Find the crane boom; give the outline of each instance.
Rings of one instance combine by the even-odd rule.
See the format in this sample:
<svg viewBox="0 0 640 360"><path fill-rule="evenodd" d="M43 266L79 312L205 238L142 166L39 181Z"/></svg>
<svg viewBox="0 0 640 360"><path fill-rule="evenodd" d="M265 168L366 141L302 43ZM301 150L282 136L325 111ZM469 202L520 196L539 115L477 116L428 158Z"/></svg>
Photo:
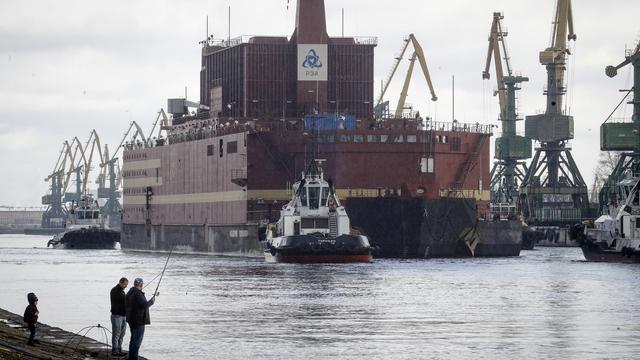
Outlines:
<svg viewBox="0 0 640 360"><path fill-rule="evenodd" d="M408 90L416 59L419 62L421 69L430 91L432 101L437 101L437 97L433 86L423 49L413 33L405 38L401 50L400 55L396 57L394 63L385 83L383 84L381 93L376 103L376 107L381 106L388 87L410 43L413 47L414 51L410 59L410 66L404 81L403 88L396 108L395 117L401 117L405 104Z"/></svg>
<svg viewBox="0 0 640 360"><path fill-rule="evenodd" d="M512 76L512 72L506 45L504 38L507 36L507 32L503 31L501 20L505 18L501 12L493 12L493 19L488 40L489 41L485 69L482 74L483 79L490 79L490 67L493 55L494 64L495 64L497 88L497 94L499 98L500 114L502 119L506 119L507 103L507 99L506 90L503 79L504 75L503 70L503 64L502 60L504 59L504 63L507 69L507 76ZM501 54L501 47L504 54L504 58Z"/></svg>

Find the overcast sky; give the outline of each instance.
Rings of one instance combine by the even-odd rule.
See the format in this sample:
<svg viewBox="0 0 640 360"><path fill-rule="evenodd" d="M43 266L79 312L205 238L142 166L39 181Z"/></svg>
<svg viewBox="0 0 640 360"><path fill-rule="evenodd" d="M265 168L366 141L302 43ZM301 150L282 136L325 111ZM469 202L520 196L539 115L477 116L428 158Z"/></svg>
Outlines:
<svg viewBox="0 0 640 360"><path fill-rule="evenodd" d="M209 32L219 39L227 36L227 6L232 8L231 35L291 35L294 25L295 1L286 9L287 0L131 1L22 1L3 1L0 7L0 184L0 205L38 205L49 186L43 180L52 170L64 140L77 136L85 142L92 128L97 130L103 142L115 147L132 119L149 130L159 109L166 106L166 98L183 96L185 85L193 101L199 98L200 42L205 36L205 16L209 15ZM538 53L549 45L554 0L397 0L393 1L325 0L329 35L339 36L341 31L341 8L345 8L345 35L378 36L375 61L376 95L406 34L414 33L423 46L439 101L431 105L424 78L416 71L407 100L422 112L443 121L451 119L451 75L456 77L456 118L463 122L480 122L497 124L498 100L492 95L496 80L483 81L481 75L485 61L488 34L494 10L504 11L512 67L515 72L531 78L519 94L520 114L534 114L544 110L545 100L542 93L546 78L545 68L538 63ZM580 0L573 3L575 28L578 38L568 65L569 105L575 120L575 138L572 142L573 154L585 179L590 183L599 150L599 126L621 98L618 89L629 88L632 82L630 66L612 80L604 75L605 65L621 63L626 47L633 47L638 39L640 0ZM389 99L395 104L408 63L405 59L389 92ZM615 117L630 116L632 110L628 107Z"/></svg>

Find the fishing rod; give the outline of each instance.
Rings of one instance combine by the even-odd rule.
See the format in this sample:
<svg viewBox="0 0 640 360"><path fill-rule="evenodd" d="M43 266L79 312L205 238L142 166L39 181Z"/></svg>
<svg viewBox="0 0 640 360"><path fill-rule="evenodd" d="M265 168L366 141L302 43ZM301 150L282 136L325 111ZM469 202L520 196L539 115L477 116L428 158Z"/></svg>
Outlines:
<svg viewBox="0 0 640 360"><path fill-rule="evenodd" d="M167 258L162 272L158 281L158 283L154 292L154 296L153 294L154 298L158 292L159 287L166 269L170 258L174 248L175 248L175 244L171 249Z"/></svg>

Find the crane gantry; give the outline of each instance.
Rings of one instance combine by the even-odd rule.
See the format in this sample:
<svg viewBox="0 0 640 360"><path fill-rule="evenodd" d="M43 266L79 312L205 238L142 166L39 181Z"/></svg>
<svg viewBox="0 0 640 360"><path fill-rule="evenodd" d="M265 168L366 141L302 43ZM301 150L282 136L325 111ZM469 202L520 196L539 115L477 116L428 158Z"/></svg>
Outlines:
<svg viewBox="0 0 640 360"><path fill-rule="evenodd" d="M615 205L618 199L617 188L618 182L624 178L626 172L636 178L640 176L640 41L633 50L626 51L625 60L616 66L610 65L605 68L605 74L610 77L615 77L618 70L629 64L633 65L633 88L627 91L618 107L632 94L634 98L628 103L633 105L632 122L608 122L610 115L600 127L601 151L619 151L620 155L615 167L604 183L599 193L599 201L600 211L604 213L611 205Z"/></svg>
<svg viewBox="0 0 640 360"><path fill-rule="evenodd" d="M495 211L505 215L515 214L517 201L519 193L518 182L522 182L527 170L526 164L523 160L531 157L531 140L516 134L516 122L522 119L518 117L516 106L516 91L521 88L517 85L529 79L521 76L513 76L505 39L507 32L503 30L502 21L505 17L499 12L494 12L488 40L488 48L485 68L482 74L484 80L490 79L490 68L492 60L495 66L495 75L497 83L497 89L494 95L498 95L500 112L499 117L502 127L502 135L495 139L495 161L490 173L492 196L491 201ZM507 77L503 72L506 67Z"/></svg>
<svg viewBox="0 0 640 360"><path fill-rule="evenodd" d="M409 60L410 64L405 78L400 96L394 114L395 118L401 118L405 107L408 91L415 63L417 59L430 91L431 97L431 101L437 101L437 97L435 93L422 47L413 34L409 34L404 40L399 55L395 57L391 70L382 86L381 92L376 102L375 111L377 116L382 116L384 104L383 100L387 90L398 68L400 63L404 56L410 44L413 46L413 52Z"/></svg>
<svg viewBox="0 0 640 360"><path fill-rule="evenodd" d="M569 56L568 42L576 39L573 24L572 0L557 0L552 29L552 41L549 47L539 53L540 63L545 66L547 73L547 85L544 93L546 97L546 113L525 117L525 136L539 143L521 186L520 193L525 217L530 224L548 225L563 229L591 215L592 211L589 204L587 187L573 158L567 141L574 138L574 118L566 113L563 102L566 91L565 78L567 54Z"/></svg>

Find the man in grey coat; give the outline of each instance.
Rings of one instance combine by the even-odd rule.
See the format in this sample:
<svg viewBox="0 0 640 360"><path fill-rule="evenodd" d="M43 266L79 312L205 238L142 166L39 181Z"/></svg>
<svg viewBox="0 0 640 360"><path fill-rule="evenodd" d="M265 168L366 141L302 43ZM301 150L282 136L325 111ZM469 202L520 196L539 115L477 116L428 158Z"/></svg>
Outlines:
<svg viewBox="0 0 640 360"><path fill-rule="evenodd" d="M126 296L126 320L129 325L131 334L128 358L130 360L138 360L138 353L144 336L145 326L150 324L149 307L153 305L159 293L155 293L153 297L148 302L143 291L144 283L142 278L136 278L134 281L134 286L129 291Z"/></svg>

